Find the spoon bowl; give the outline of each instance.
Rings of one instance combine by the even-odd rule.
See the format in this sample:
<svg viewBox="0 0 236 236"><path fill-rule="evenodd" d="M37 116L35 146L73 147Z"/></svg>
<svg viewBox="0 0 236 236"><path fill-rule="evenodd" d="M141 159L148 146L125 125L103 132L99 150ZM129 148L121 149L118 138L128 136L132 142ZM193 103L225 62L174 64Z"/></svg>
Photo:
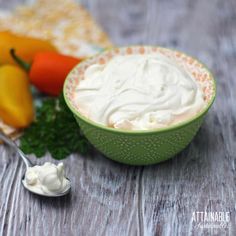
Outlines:
<svg viewBox="0 0 236 236"><path fill-rule="evenodd" d="M14 149L19 155L23 161L26 167L26 170L31 167L33 167L33 165L28 158L24 152L20 149L18 147L14 141L13 141L9 138L2 132L0 130L0 139L5 143ZM32 193L42 196L49 197L60 197L65 195L69 193L71 189L71 181L67 178L66 178L69 182L69 184L67 188L62 192L49 194L45 193L42 193L29 189L25 183L25 174L24 174L21 181L24 188L31 192Z"/></svg>
<svg viewBox="0 0 236 236"><path fill-rule="evenodd" d="M21 182L25 189L26 189L30 192L34 194L35 194L46 197L60 197L66 195L70 192L71 188L71 184L69 185L67 189L65 189L65 191L58 193L48 194L44 193L44 194L34 191L33 191L25 185L24 178L25 180L25 174L22 178ZM66 179L70 181L69 182L71 181L67 178Z"/></svg>

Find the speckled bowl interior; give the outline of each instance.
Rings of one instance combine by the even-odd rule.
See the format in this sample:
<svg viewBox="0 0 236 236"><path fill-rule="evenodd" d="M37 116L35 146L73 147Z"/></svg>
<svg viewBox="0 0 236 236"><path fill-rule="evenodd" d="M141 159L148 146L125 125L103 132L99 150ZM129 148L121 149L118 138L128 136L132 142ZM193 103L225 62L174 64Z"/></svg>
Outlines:
<svg viewBox="0 0 236 236"><path fill-rule="evenodd" d="M76 66L69 74L64 85L64 97L68 106L73 113L80 127L90 142L107 157L116 161L128 164L137 165L145 165L157 163L164 161L172 157L185 148L189 144L200 127L203 119L213 102L216 94L216 86L213 76L205 66L197 60L181 52L165 48L149 46L133 46L129 47L115 48L107 50L84 61ZM206 102L206 106L195 116L190 119L169 127L155 130L135 131L126 131L112 128L93 122L80 113L78 105L75 100L76 89L80 81L84 79L84 72L91 64L104 64L117 55L146 54L160 54L164 55L173 60L174 60L194 77L204 93L204 98Z"/></svg>

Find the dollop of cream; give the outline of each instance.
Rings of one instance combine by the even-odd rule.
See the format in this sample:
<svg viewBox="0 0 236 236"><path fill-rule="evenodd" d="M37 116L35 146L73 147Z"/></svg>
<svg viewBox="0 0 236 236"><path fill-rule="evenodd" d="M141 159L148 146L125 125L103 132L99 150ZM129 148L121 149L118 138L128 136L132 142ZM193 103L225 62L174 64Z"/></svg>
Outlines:
<svg viewBox="0 0 236 236"><path fill-rule="evenodd" d="M28 168L25 175L25 179L23 180L23 184L30 190L37 193L42 194L50 194L48 195L62 193L67 190L70 186L69 180L65 178L64 172L64 168L63 163L59 163L58 165L48 162L41 166L38 165L31 167Z"/></svg>
<svg viewBox="0 0 236 236"><path fill-rule="evenodd" d="M195 115L204 107L205 103L201 89L194 78L181 66L177 62L159 54L151 54L147 55L131 55L117 56L113 58L105 65L94 64L88 67L85 72L84 79L77 86L75 99L81 113L96 122L107 126L127 130L146 130L166 127L186 120Z"/></svg>

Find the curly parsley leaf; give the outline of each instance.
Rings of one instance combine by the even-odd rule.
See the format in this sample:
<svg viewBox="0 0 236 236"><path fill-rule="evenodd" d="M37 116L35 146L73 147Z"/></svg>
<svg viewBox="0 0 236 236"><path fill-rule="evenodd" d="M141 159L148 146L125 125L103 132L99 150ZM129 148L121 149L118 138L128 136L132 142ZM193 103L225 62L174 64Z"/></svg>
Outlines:
<svg viewBox="0 0 236 236"><path fill-rule="evenodd" d="M75 120L71 112L66 105L62 95L58 98L45 98L43 101L41 106L36 108L36 120L32 124L32 125L25 130L24 134L21 138L21 142L20 147L25 153L29 154L33 153L38 157L42 157L48 152L50 152L53 158L59 160L65 158L72 153L79 152L82 154L86 154L91 146L87 139L82 135L78 125Z"/></svg>

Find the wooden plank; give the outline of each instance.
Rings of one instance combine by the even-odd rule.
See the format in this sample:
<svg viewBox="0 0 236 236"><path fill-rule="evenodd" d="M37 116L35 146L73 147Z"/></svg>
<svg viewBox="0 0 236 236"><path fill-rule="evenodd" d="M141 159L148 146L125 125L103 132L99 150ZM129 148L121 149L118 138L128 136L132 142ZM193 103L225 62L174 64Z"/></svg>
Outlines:
<svg viewBox="0 0 236 236"><path fill-rule="evenodd" d="M119 45L145 43L176 48L197 57L207 64L214 74L218 83L217 92L217 98L213 107L208 114L202 127L194 140L183 152L173 159L162 164L146 167L132 167L119 164L108 160L95 151L86 157L72 155L64 161L73 186L72 192L69 196L59 199L46 199L32 195L24 190L19 183L24 171L24 167L20 160L7 148L0 146L0 184L1 188L0 199L0 235L131 235L236 235L235 203L236 183L235 175L236 171L236 113L235 100L236 82L235 78L236 70L236 4L235 0L223 1L218 0L210 1L199 0L195 1L154 1L130 0L126 1L84 0L82 2L112 38L113 42ZM206 211L231 211L231 221L229 227L224 229L197 229L191 219L193 211ZM52 159L48 156L37 160L32 156L34 162L41 163ZM5 1L0 0L0 7L9 6Z"/></svg>

